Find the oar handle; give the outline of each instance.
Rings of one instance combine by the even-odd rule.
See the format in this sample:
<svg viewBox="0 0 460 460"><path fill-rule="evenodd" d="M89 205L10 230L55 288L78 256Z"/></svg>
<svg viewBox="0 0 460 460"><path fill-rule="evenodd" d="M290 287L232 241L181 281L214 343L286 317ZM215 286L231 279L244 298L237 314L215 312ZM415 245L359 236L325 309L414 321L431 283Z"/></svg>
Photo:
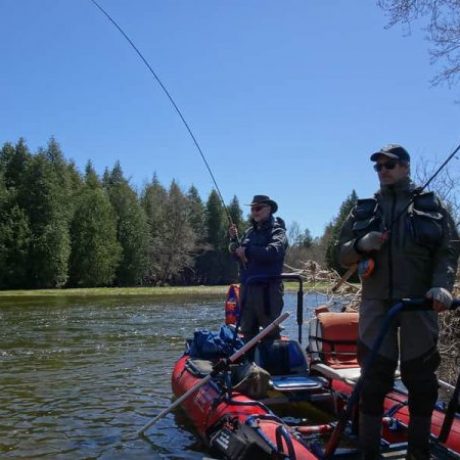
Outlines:
<svg viewBox="0 0 460 460"><path fill-rule="evenodd" d="M277 318L269 325L265 328L258 334L249 341L240 349L233 354L228 359L231 363L235 362L249 350L254 347L257 343L270 333L276 327L281 323L287 319L289 315L289 312L285 312Z"/></svg>
<svg viewBox="0 0 460 460"><path fill-rule="evenodd" d="M413 310L432 310L433 300L428 298L418 299L411 299L407 298L405 299L401 299L401 301L404 305L404 311ZM454 310L460 306L460 299L453 299L451 306L450 305L449 310Z"/></svg>
<svg viewBox="0 0 460 460"><path fill-rule="evenodd" d="M215 367L213 371L198 382L172 404L167 408L146 424L138 431L138 435L140 436L144 435L145 431L166 415L172 410L207 383L214 375L214 370L219 367L219 362ZM290 312L286 312L281 315L249 341L240 349L230 356L226 361L232 363L236 361L261 340L270 333L282 322L288 318Z"/></svg>
<svg viewBox="0 0 460 460"><path fill-rule="evenodd" d="M332 292L336 292L341 285L347 281L354 274L358 267L358 264L353 264L345 273L336 283L332 288L331 290Z"/></svg>

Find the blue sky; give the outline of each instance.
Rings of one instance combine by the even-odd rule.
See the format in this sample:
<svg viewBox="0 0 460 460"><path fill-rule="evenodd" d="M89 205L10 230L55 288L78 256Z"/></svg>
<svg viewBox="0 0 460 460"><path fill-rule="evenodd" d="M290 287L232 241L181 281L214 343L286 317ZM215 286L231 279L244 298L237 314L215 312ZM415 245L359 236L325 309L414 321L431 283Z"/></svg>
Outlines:
<svg viewBox="0 0 460 460"><path fill-rule="evenodd" d="M175 99L201 145L227 202L236 194L244 205L254 194L267 193L279 202L280 214L288 223L295 221L318 236L353 187L361 197L371 196L378 185L368 157L371 152L390 142L403 144L411 154L414 162L443 160L460 141L458 91L445 86L433 87L429 83L439 67L430 65L428 47L418 23L408 37L400 27L385 29L387 18L374 2L362 0L281 1L263 0L162 0L99 0L138 46ZM194 183L205 199L213 183L183 125L164 94L126 41L89 0L1 0L0 5L0 143L24 137L33 152L55 135L65 154L82 168L90 158L99 172L119 160L126 175L139 189L156 171L161 182L167 185L174 177L185 189ZM451 167L458 170L457 160Z"/></svg>

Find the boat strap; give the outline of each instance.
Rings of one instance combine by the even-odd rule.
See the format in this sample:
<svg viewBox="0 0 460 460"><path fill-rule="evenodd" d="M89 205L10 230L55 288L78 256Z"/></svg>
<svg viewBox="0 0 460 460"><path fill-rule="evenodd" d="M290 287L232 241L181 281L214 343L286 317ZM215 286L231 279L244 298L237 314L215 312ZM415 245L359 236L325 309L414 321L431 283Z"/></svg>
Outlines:
<svg viewBox="0 0 460 460"><path fill-rule="evenodd" d="M291 460L296 460L296 457L291 437L287 431L285 425L279 425L276 429L276 436L277 450L280 452L286 453L288 458ZM284 452L283 439L287 447L287 452L288 453Z"/></svg>

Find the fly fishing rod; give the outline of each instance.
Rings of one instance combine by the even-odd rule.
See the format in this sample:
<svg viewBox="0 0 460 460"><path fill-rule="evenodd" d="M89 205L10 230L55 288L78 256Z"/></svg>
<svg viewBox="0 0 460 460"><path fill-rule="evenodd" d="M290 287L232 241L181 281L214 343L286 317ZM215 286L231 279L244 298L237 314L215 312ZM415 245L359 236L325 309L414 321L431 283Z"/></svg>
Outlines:
<svg viewBox="0 0 460 460"><path fill-rule="evenodd" d="M422 187L417 188L411 197L409 201L390 223L388 227L383 234L383 238L387 239L393 227L396 223L401 217L408 209L413 203L416 197L422 193L437 176L441 171L452 159L460 150L460 143L454 150L438 168L435 172ZM353 275L358 268L360 263L356 263L350 267L347 271L337 282L332 288L332 292L334 292ZM374 264L373 263L363 264L370 267L373 269ZM363 259L363 261L370 261L373 259Z"/></svg>
<svg viewBox="0 0 460 460"><path fill-rule="evenodd" d="M199 153L211 177L226 214L228 220L231 225L234 225L232 218L223 198L222 194L209 164L197 140L184 116L170 93L157 74L142 53L117 22L112 18L108 12L104 9L94 0L90 0L99 10L118 30L134 50L142 61L161 88L169 100L184 125Z"/></svg>

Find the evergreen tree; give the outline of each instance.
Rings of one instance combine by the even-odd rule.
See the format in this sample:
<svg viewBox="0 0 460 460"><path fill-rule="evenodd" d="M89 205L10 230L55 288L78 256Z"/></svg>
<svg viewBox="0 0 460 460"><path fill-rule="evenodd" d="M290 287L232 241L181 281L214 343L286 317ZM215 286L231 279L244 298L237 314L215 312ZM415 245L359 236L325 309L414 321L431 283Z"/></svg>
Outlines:
<svg viewBox="0 0 460 460"><path fill-rule="evenodd" d="M160 266L159 278L164 282L169 282L180 277L185 270L191 270L193 265L191 256L195 248L196 237L189 219L188 206L187 200L177 183L173 181L170 186L168 193L168 198L166 206L168 218L166 221L165 232L162 236L161 241L161 250L158 261Z"/></svg>
<svg viewBox="0 0 460 460"><path fill-rule="evenodd" d="M7 191L2 173L0 173L0 267L2 267L0 274L0 288L4 289L19 288L25 286L27 278L27 262L30 239L31 236L27 217L24 212L14 201L14 195Z"/></svg>
<svg viewBox="0 0 460 460"><path fill-rule="evenodd" d="M32 157L26 144L24 139L21 137L13 149L11 144L5 144L2 150L2 159L1 163L3 164L4 176L5 184L8 189L13 189L18 190L24 182L29 163Z"/></svg>
<svg viewBox="0 0 460 460"><path fill-rule="evenodd" d="M186 196L187 200L187 204L190 224L193 230L196 235L198 241L202 241L206 239L206 212L205 207L200 197L197 189L193 186L191 186L188 191Z"/></svg>
<svg viewBox="0 0 460 460"><path fill-rule="evenodd" d="M59 198L58 207L62 210L66 225L69 225L74 209L74 199L73 201L74 194L80 188L78 183L73 175L72 166L69 165L65 159L60 146L53 137L49 140L45 154L56 177L56 181L60 191L58 198ZM73 190L75 186L77 190Z"/></svg>
<svg viewBox="0 0 460 460"><path fill-rule="evenodd" d="M208 243L212 246L213 250L218 251L222 249L225 245L225 237L227 230L225 224L225 217L224 210L217 192L213 189L210 194L206 206L206 214L207 236Z"/></svg>
<svg viewBox="0 0 460 460"><path fill-rule="evenodd" d="M226 283L235 282L238 278L238 264L228 251L228 241L229 243L228 228L229 223L224 219L224 244L222 250L224 277L224 282ZM233 223L237 226L239 236L243 235L245 229L249 224L243 219L243 213L236 195L235 195L228 206L228 211Z"/></svg>
<svg viewBox="0 0 460 460"><path fill-rule="evenodd" d="M71 225L72 247L70 268L70 283L75 286L90 287L111 285L116 275L116 271L121 255L121 247L117 240L116 216L107 193L102 187L92 165L88 163L85 176L85 185L78 201Z"/></svg>
<svg viewBox="0 0 460 460"><path fill-rule="evenodd" d="M0 211L2 214L0 221L0 264L2 268L0 279L0 288L16 289L21 288L28 285L27 271L31 233L27 217L24 211L16 205Z"/></svg>
<svg viewBox="0 0 460 460"><path fill-rule="evenodd" d="M163 236L166 232L167 218L167 213L166 204L168 196L167 192L163 186L159 182L158 178L155 173L152 182L146 186L143 192L141 202L147 217L148 229L149 230L147 271L149 282L154 283L158 282L160 274L162 270L158 261L159 254L162 252Z"/></svg>
<svg viewBox="0 0 460 460"><path fill-rule="evenodd" d="M111 174L108 168L106 167L104 170L103 176L102 179L102 183L105 188L108 188L110 184L111 180ZM118 167L121 169L120 163L117 160L117 164L116 162L114 169Z"/></svg>
<svg viewBox="0 0 460 460"><path fill-rule="evenodd" d="M44 151L40 152L29 160L24 180L19 191L19 204L24 210L28 218L32 235L31 240L28 266L30 287L45 288L61 287L66 283L68 274L68 263L70 252L70 242L68 224L69 213L66 192L62 190L62 178ZM21 150L24 145L20 145Z"/></svg>
<svg viewBox="0 0 460 460"><path fill-rule="evenodd" d="M86 164L85 168L84 183L86 188L95 189L101 188L101 183L92 163L90 159Z"/></svg>
<svg viewBox="0 0 460 460"><path fill-rule="evenodd" d="M0 151L0 172L1 172L3 176L2 181L3 181L3 185L6 190L5 178L6 170L7 166L10 162L16 151L14 145L8 142L3 144L2 148Z"/></svg>
<svg viewBox="0 0 460 460"><path fill-rule="evenodd" d="M103 183L108 192L108 194L116 215L117 229L117 239L121 246L122 250L121 259L116 272L116 284L121 285L133 285L140 284L146 268L147 262L148 232L147 216L140 204L136 194L124 177L120 163L117 162L111 172L105 171L104 176Z"/></svg>
<svg viewBox="0 0 460 460"><path fill-rule="evenodd" d="M338 261L337 244L341 229L346 219L356 203L358 198L358 197L354 189L341 205L337 217L327 226L325 231L326 241L326 262L328 267L337 271L338 273L343 274L345 270L340 265Z"/></svg>
<svg viewBox="0 0 460 460"><path fill-rule="evenodd" d="M215 284L226 283L229 277L228 272L229 256L227 248L228 239L227 234L228 234L226 218L220 198L216 191L212 190L208 198L206 205L206 216L207 238L208 247L206 252L202 255L197 263L199 270L203 275L205 284Z"/></svg>
<svg viewBox="0 0 460 460"><path fill-rule="evenodd" d="M202 285L205 275L205 274L201 272L201 265L200 260L202 256L208 248L206 224L206 209L196 187L191 186L188 191L186 196L187 200L187 206L189 218L189 222L195 236L195 246L193 256L193 266L191 269L184 273L183 279L186 284L197 283Z"/></svg>
<svg viewBox="0 0 460 460"><path fill-rule="evenodd" d="M27 271L31 234L28 219L23 209L19 207L17 200L18 196L17 188L24 180L23 173L30 155L27 153L24 163L17 160L21 157L16 154L16 149L12 144L6 143L0 152L0 272L0 289L12 289L27 286ZM26 151L25 143L18 143L20 156ZM7 173L10 187L7 188L5 177ZM16 169L12 167L14 163L19 167Z"/></svg>
<svg viewBox="0 0 460 460"><path fill-rule="evenodd" d="M239 201L236 194L232 199L228 207L229 213L233 222L236 226L238 230L238 234L240 235L244 232L245 228L248 224L244 219L242 210L240 206Z"/></svg>

